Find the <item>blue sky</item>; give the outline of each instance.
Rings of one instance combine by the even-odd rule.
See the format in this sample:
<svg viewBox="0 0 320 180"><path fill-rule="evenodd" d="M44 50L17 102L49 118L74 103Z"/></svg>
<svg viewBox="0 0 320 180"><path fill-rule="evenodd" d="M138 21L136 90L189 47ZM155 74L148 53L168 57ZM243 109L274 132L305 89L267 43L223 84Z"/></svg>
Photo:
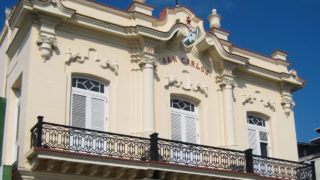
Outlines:
<svg viewBox="0 0 320 180"><path fill-rule="evenodd" d="M217 9L218 13L222 15L221 28L231 32L229 38L235 45L261 53L269 56L273 50L278 49L285 51L289 53L288 60L292 63L292 67L296 69L299 75L307 80L308 84L303 89L298 91L293 94L296 105L294 109L298 142L299 141L307 142L312 139L320 136L320 134L315 133L314 129L320 126L320 119L317 113L320 112L320 95L318 92L320 88L320 55L320 34L320 0L225 0L179 0L179 4L184 5L188 7L204 20L206 28L208 29L208 24L207 17L213 8ZM147 4L155 6L154 16L158 16L159 12L166 7L171 7L175 6L175 0L147 0ZM98 1L125 10L133 0L96 0ZM0 0L0 27L4 22L4 11L5 7L12 7L18 0ZM287 122L287 119L282 120Z"/></svg>

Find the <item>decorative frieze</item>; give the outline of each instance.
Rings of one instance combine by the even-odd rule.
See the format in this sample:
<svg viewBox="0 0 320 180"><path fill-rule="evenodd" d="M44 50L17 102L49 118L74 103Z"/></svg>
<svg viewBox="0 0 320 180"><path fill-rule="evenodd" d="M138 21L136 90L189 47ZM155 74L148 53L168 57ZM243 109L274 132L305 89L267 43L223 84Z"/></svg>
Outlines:
<svg viewBox="0 0 320 180"><path fill-rule="evenodd" d="M189 82L191 81L184 79L185 80L181 80L176 77L171 77L168 75L167 75L163 77L166 79L164 87L166 88L173 87L180 88L180 86L183 90L190 91L198 92L205 95L207 98L208 94L208 87L199 83L195 85L191 83Z"/></svg>
<svg viewBox="0 0 320 180"><path fill-rule="evenodd" d="M84 56L79 54L81 53L77 52L72 52L70 48L69 48L65 54L67 55L67 60L65 63L68 65L75 62L81 63L81 64L85 62L85 61L89 61L89 60L100 64L100 67L104 69L109 69L117 75L118 75L119 66L117 62L117 61L112 62L109 60L103 60L99 59L97 53L96 49L92 48L89 48L88 51L88 55Z"/></svg>
<svg viewBox="0 0 320 180"><path fill-rule="evenodd" d="M268 108L273 111L275 112L276 108L276 103L271 101L272 100L263 99L261 95L261 92L259 91L254 91L256 92L252 95L253 94L247 95L248 94L243 95L244 98L242 104L244 105L250 103L248 104L260 103L264 106L262 107Z"/></svg>

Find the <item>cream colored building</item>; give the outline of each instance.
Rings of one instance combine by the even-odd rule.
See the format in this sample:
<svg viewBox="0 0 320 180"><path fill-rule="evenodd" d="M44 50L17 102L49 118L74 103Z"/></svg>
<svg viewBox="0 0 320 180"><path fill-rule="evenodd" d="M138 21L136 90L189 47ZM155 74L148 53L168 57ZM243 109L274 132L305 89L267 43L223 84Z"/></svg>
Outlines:
<svg viewBox="0 0 320 180"><path fill-rule="evenodd" d="M302 88L306 82L293 70L288 70L291 64L286 59L287 53L277 50L266 56L238 47L228 40L229 32L220 29L221 16L214 10L208 12L211 30L204 30L203 20L186 7L180 6L164 9L158 18L152 16L153 7L142 0L133 1L126 11L88 0L20 0L7 19L0 37L0 93L7 101L2 165L12 166L13 179L198 179L268 179L268 177L294 179L301 177L311 177L310 166L290 162L298 160L297 154L294 115L292 110L294 103L291 93ZM37 120L37 116L44 116L43 122ZM244 150L253 149L253 154Z"/></svg>

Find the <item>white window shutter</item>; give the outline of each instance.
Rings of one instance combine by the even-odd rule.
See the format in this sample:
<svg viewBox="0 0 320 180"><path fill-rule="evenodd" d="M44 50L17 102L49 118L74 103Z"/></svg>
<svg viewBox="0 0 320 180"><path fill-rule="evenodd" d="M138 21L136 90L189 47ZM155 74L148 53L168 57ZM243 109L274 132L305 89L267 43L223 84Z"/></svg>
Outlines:
<svg viewBox="0 0 320 180"><path fill-rule="evenodd" d="M105 129L105 101L104 99L92 98L91 101L91 129L102 131L106 130Z"/></svg>
<svg viewBox="0 0 320 180"><path fill-rule="evenodd" d="M195 143L197 142L197 138L196 123L196 119L195 117L191 117L187 116L185 117L186 133L186 141L189 143Z"/></svg>
<svg viewBox="0 0 320 180"><path fill-rule="evenodd" d="M71 126L79 127L81 128L85 128L86 116L86 96L76 94L72 94L72 113L71 111L72 117Z"/></svg>
<svg viewBox="0 0 320 180"><path fill-rule="evenodd" d="M249 146L252 150L253 148L253 154L257 154L256 155L258 154L258 149L257 144L258 140L257 139L256 130L252 129L248 129L249 142Z"/></svg>
<svg viewBox="0 0 320 180"><path fill-rule="evenodd" d="M172 113L171 114L171 129L172 139L175 140L180 141L182 140L181 125L182 116L178 114Z"/></svg>

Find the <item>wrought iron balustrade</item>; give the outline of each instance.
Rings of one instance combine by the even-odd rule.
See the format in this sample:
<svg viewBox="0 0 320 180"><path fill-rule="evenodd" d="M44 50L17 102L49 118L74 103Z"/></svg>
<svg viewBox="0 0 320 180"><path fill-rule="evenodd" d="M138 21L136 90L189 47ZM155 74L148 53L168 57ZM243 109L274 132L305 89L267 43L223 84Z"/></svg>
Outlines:
<svg viewBox="0 0 320 180"><path fill-rule="evenodd" d="M119 134L86 129L75 127L67 126L44 122L43 123L41 119L38 124L31 129L31 145L37 147L80 153L95 155L112 157L125 159L140 160L146 160L151 156L149 155L150 149L150 139Z"/></svg>
<svg viewBox="0 0 320 180"><path fill-rule="evenodd" d="M207 146L177 141L159 138L157 133L150 135L150 139L132 136L80 128L43 122L43 117L39 116L38 122L31 130L31 147L35 147L78 153L82 153L94 155L132 160L137 160L153 162L160 162L166 164L171 164L222 170L233 171L256 174L261 176L288 179L309 180L315 180L315 169L314 164L309 164L301 163L279 159L264 157L253 155L251 149L244 151L240 151L228 149Z"/></svg>
<svg viewBox="0 0 320 180"><path fill-rule="evenodd" d="M291 179L308 180L312 180L313 176L313 172L312 174L313 169L312 165L290 161L279 159L274 158L264 157L253 155L253 163L254 173L258 174L262 176L274 177L286 179Z"/></svg>
<svg viewBox="0 0 320 180"><path fill-rule="evenodd" d="M239 151L220 148L187 143L176 141L163 139L159 139L158 143L159 151L159 160L170 163L184 165L200 167L220 169L245 172L246 164L245 154L243 151Z"/></svg>

